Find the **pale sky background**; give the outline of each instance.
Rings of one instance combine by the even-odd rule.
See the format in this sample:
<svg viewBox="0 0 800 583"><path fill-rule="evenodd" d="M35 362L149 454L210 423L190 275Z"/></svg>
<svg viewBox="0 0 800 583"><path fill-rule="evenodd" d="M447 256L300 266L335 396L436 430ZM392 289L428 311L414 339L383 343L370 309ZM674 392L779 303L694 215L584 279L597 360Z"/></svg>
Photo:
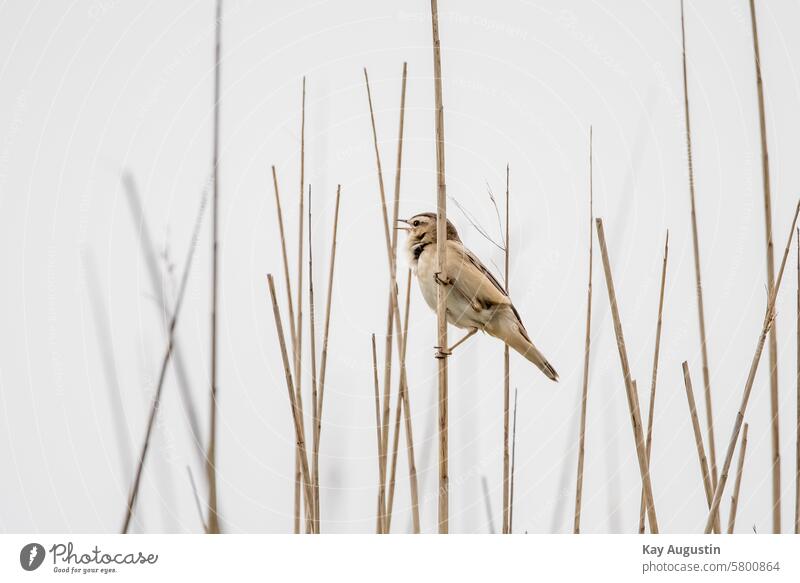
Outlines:
<svg viewBox="0 0 800 583"><path fill-rule="evenodd" d="M14 1L0 3L0 520L2 532L118 531L165 343L163 322L121 178L128 171L138 187L153 244L179 276L211 162L214 2ZM486 186L501 195L506 163L511 167L511 294L532 337L562 376L555 386L522 358L512 355L512 385L519 388L514 526L516 532L569 532L572 526L588 261L588 132L594 126L595 214L604 218L626 340L643 412L647 409L664 234L670 229L670 252L652 460L656 509L663 532L698 532L705 522L705 500L679 363L690 363L701 420L704 414L691 240L681 77L679 1L515 0L501 3L441 1L448 193L497 234ZM373 532L378 480L369 333L385 334L386 262L363 67L370 71L387 192L392 194L402 62L409 70L400 216L435 208L435 154L429 2L263 2L227 0L223 12L220 198L221 282L219 416L219 498L227 532L290 532L292 527L293 433L265 276L274 272L285 302L270 165L277 166L289 234L296 238L301 78L307 76L306 180L313 185L316 298L324 297L335 185L342 184L342 207L321 452L322 532ZM721 465L766 305L764 226L754 64L747 0L688 1L687 36L698 208L717 447ZM500 524L502 460L502 344L482 335L460 348L450 360L451 532L487 532ZM597 254L582 526L585 532L636 532L640 481L603 275ZM783 250L800 182L799 2L757 1L764 76L777 260ZM186 468L190 466L205 500L205 481L179 393L174 368L170 368L153 448L144 475L135 531L198 532L201 528ZM435 318L413 287L408 368L424 533L436 530ZM177 337L205 444L208 421L210 222L206 215ZM750 432L736 531L771 531L769 382L762 362L746 417ZM793 248L778 308L784 530L789 530L794 513L795 367L795 252ZM450 213L465 241L489 266L503 258L451 203ZM400 454L394 531L410 531L407 468ZM486 478L492 518L487 515L482 478ZM721 505L726 520L733 480Z"/></svg>

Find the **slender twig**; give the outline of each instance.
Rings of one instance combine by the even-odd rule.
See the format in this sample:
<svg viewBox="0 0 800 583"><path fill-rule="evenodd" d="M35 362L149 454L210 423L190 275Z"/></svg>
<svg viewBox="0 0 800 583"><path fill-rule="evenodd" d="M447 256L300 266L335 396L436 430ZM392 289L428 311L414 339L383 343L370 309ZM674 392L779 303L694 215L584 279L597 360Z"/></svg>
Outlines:
<svg viewBox="0 0 800 583"><path fill-rule="evenodd" d="M592 294L593 248L593 132L590 125L589 140L589 240L589 249L586 322L585 332L583 378L581 405L576 492L573 532L576 534L580 533L580 524L585 454L585 436L590 356L591 332Z"/></svg>
<svg viewBox="0 0 800 583"><path fill-rule="evenodd" d="M449 532L449 485L448 462L448 366L446 350L448 346L446 310L447 290L444 285L438 285L437 290L437 340L440 352L438 360L439 438L439 479L438 530L442 535ZM437 214L436 271L442 281L448 281L446 272L445 257L447 229L446 201L444 115L443 111L442 76L437 0L431 0L436 124L437 198Z"/></svg>
<svg viewBox="0 0 800 583"><path fill-rule="evenodd" d="M200 521L203 526L204 532L208 530L203 513L202 504L201 504L193 474L190 467L187 464L186 468L196 507Z"/></svg>
<svg viewBox="0 0 800 583"><path fill-rule="evenodd" d="M741 483L746 452L749 424L745 423L743 429L737 466L737 472L734 487L734 491L731 500L731 505L728 523L728 534L733 534L740 492Z"/></svg>
<svg viewBox="0 0 800 583"><path fill-rule="evenodd" d="M516 434L517 418L517 403L518 391L515 387L513 423L512 442L511 465L511 469L509 503L509 516L508 533L513 534L513 513L514 491L515 465Z"/></svg>
<svg viewBox="0 0 800 583"><path fill-rule="evenodd" d="M396 342L398 353L402 353L402 347L405 342L401 330L396 279L390 276L397 271L394 266L395 257L392 247L380 156L378 145L377 132L367 70L364 69L365 81L372 131L375 156L384 230L384 234L390 278L389 285L393 292L392 307L394 318L394 327L398 334ZM403 409L405 421L407 451L408 457L410 490L411 494L413 528L415 533L419 533L419 509L417 474L414 458L413 435L407 383L407 373L405 365L405 360L403 357L400 368L400 397L403 402Z"/></svg>
<svg viewBox="0 0 800 583"><path fill-rule="evenodd" d="M715 438L713 423L713 416L705 323L705 319L697 223L694 174L691 134L690 113L688 92L684 2L681 0L681 26L683 79L686 141L691 209L691 220L696 289L696 297L701 347L702 369L710 466L712 487L716 486L718 477Z"/></svg>
<svg viewBox="0 0 800 583"><path fill-rule="evenodd" d="M376 534L385 533L384 522L386 513L384 501L382 498L385 481L384 473L385 467L381 459L383 448L383 440L381 430L382 425L380 407L380 393L378 376L377 355L375 337L374 332L371 336L371 346L373 377L375 406L376 422L377 444L379 476L379 493L377 505L378 509L376 515Z"/></svg>
<svg viewBox="0 0 800 583"><path fill-rule="evenodd" d="M765 223L767 278L768 291L771 293L775 282L770 181L766 126L765 105L755 7L754 0L749 1L751 19L759 117ZM779 409L777 346L777 335L776 326L773 321L769 336L770 412L771 425L772 467L773 532L777 534L781 532L781 499Z"/></svg>
<svg viewBox="0 0 800 583"><path fill-rule="evenodd" d="M303 315L302 304L303 270L304 216L304 169L305 153L304 149L306 89L306 80L303 76L302 85L300 155L300 176L298 224L297 290L296 338L296 347L294 353L294 372L296 397L300 415L301 427L305 435L304 422L304 410L302 396L302 328ZM301 490L306 491L305 485L300 483L302 477L298 467L297 457L299 453L296 449L295 478L295 533L299 532L301 519L300 510L299 494ZM307 532L311 530L310 524L313 520L313 516L306 516L306 526ZM310 506L306 502L305 507Z"/></svg>
<svg viewBox="0 0 800 583"><path fill-rule="evenodd" d="M276 295L273 276L268 274L268 284L273 311L274 320L279 343L292 416L297 447L300 453L299 457L304 491L305 512L310 517L313 511L310 504L313 499L303 427L292 376L292 372L284 336L281 317ZM315 524L311 522L312 529Z"/></svg>
<svg viewBox="0 0 800 583"><path fill-rule="evenodd" d="M646 450L648 469L650 468L650 464L652 447L652 437L654 418L654 411L658 369L662 323L662 318L667 267L669 243L669 231L667 231L665 241L659 298L654 352L649 405L648 411L646 445ZM641 495L640 507L639 534L645 533L645 508L644 491Z"/></svg>
<svg viewBox="0 0 800 583"><path fill-rule="evenodd" d="M398 393L393 439L390 474L388 489L388 498L387 502L386 533L390 532L395 486L396 468L399 445L400 423L402 410L404 409L402 396ZM408 270L407 277L405 308L403 322L403 330L402 334L403 340L402 350L400 356L400 361L401 367L405 365L405 361L408 338L408 330L410 307L411 270Z"/></svg>
<svg viewBox="0 0 800 583"><path fill-rule="evenodd" d="M509 418L510 396L510 359L509 346L505 343L503 357L504 374L503 397L503 519L503 533L508 535L511 531L510 508L509 444ZM510 293L509 286L509 212L510 190L510 168L507 163L506 172L506 193L504 247L504 281L507 294ZM490 199L495 202L493 196L489 190Z"/></svg>
<svg viewBox="0 0 800 583"><path fill-rule="evenodd" d="M646 453L640 414L638 394L634 391L625 344L608 254L602 219L598 218L596 221L597 231L613 320L616 339L621 363L631 419L638 462L642 481L642 485L645 492L648 520L652 534L658 534L658 526Z"/></svg>
<svg viewBox="0 0 800 583"><path fill-rule="evenodd" d="M693 431L700 467L703 486L708 506L710 507L712 498L713 491L707 457L705 452L700 425L698 418L688 363L684 360L682 367L685 387ZM714 524L714 531L718 533L718 525Z"/></svg>
<svg viewBox="0 0 800 583"><path fill-rule="evenodd" d="M209 535L220 533L218 516L217 497L216 456L218 368L218 306L219 256L218 252L219 218L219 146L220 80L222 8L222 0L217 0L215 26L215 50L213 124L213 153L212 170L213 174L212 251L211 329L210 416L210 434L208 450L206 458L206 468L209 490L208 517L207 522Z"/></svg>
<svg viewBox="0 0 800 583"><path fill-rule="evenodd" d="M296 341L295 320L288 260L282 208L280 200L278 183L275 166L273 164L272 171L276 207L276 211L278 222L284 273L285 284L287 297L288 314L289 318L288 324L293 351L296 349Z"/></svg>
<svg viewBox="0 0 800 583"><path fill-rule="evenodd" d="M313 274L312 231L312 194L311 183L308 187L308 274L309 308L310 342L311 376L312 401L312 453L311 476L314 495L313 504L313 520L315 524L314 531L319 533L319 496L318 467L315 463L314 452L318 451L317 434L313 429L318 425L318 395L317 391L318 385L316 351L316 331Z"/></svg>
<svg viewBox="0 0 800 583"><path fill-rule="evenodd" d="M317 422L316 430L317 434L317 444L319 447L319 435L321 431L321 422L323 410L323 403L327 364L328 351L330 327L330 320L332 303L338 228L341 190L341 185L337 185L336 199L335 203L334 218L332 233L329 268L328 275L326 305L321 358L319 377ZM315 457L318 457L318 451L315 451Z"/></svg>
<svg viewBox="0 0 800 583"><path fill-rule="evenodd" d="M766 338L774 322L775 314L775 303L782 279L792 239L800 210L800 201L798 201L794 214L789 235L775 285L769 295L762 328L745 385L741 403L736 417L719 481L715 490L711 509L706 523L705 532L709 533L714 523L714 518L718 510L724 490L734 451L747 407Z"/></svg>
<svg viewBox="0 0 800 583"><path fill-rule="evenodd" d="M175 342L175 331L189 279L189 275L199 235L207 200L207 192L203 192L199 208L194 225L192 236L185 260L182 274L174 308L169 322L166 346L159 373L157 385L148 420L132 487L130 491L122 531L123 535L128 532L139 490L142 474L148 451L157 413L160 406L162 393L165 382L167 368L174 350Z"/></svg>
<svg viewBox="0 0 800 583"><path fill-rule="evenodd" d="M125 172L122 176L122 181L128 202L132 220L137 231L147 273L161 313L161 319L166 333L168 326L168 315L171 311L164 290L165 286L157 258L157 254L150 230L146 221L139 192L136 183L132 174ZM190 383L188 373L179 342L176 342L173 350L172 363L179 392L187 418L199 463L205 464L206 454L205 446L201 437L202 433Z"/></svg>

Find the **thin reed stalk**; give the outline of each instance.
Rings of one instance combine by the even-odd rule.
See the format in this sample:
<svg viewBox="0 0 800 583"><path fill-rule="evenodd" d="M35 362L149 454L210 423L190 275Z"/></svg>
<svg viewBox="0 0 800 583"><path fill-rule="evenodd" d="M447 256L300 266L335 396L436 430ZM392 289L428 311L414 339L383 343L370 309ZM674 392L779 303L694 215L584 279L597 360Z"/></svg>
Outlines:
<svg viewBox="0 0 800 583"><path fill-rule="evenodd" d="M171 309L165 293L165 284L163 275L159 265L158 255L143 209L142 202L136 183L132 174L125 172L122 177L122 181L131 214L133 225L137 231L146 269L153 293L155 294L165 331L167 331ZM206 461L206 449L201 430L188 373L179 342L175 343L171 360L179 392L187 418L198 463L204 465Z"/></svg>
<svg viewBox="0 0 800 583"><path fill-rule="evenodd" d="M766 127L765 105L758 35L754 0L749 0L751 20L759 116L760 138L765 221L767 276L768 291L771 293L775 282L770 179ZM769 336L770 409L772 457L772 500L773 532L777 534L781 532L781 486L779 412L777 333L775 322L773 322Z"/></svg>
<svg viewBox="0 0 800 583"><path fill-rule="evenodd" d="M632 381L624 338L613 281L602 219L598 218L596 224L605 276L614 325L615 334L621 363L631 419L638 462L646 501L647 515L651 533L658 534L658 526L655 508L642 428L638 394L635 390Z"/></svg>
<svg viewBox="0 0 800 583"><path fill-rule="evenodd" d="M585 440L586 418L588 398L588 387L590 356L591 336L592 290L593 254L593 149L593 131L590 125L589 141L589 249L586 322L585 331L584 358L579 438L577 475L576 482L576 493L573 532L576 534L580 533L580 524L585 454Z"/></svg>
<svg viewBox="0 0 800 583"><path fill-rule="evenodd" d="M318 467L314 462L316 459L314 454L318 449L318 435L314 429L318 424L318 383L316 353L316 326L315 315L313 255L312 244L312 194L311 183L308 187L308 282L309 308L310 342L311 376L312 402L312 454L311 475L314 497L312 506L314 511L312 518L315 524L314 531L319 533L319 498Z"/></svg>
<svg viewBox="0 0 800 583"><path fill-rule="evenodd" d="M285 283L289 319L288 324L293 351L296 345L295 319L291 286L291 278L289 272L289 268L285 233L282 208L280 200L279 189L275 166L271 166L273 180L276 208L276 213L278 222Z"/></svg>
<svg viewBox="0 0 800 583"><path fill-rule="evenodd" d="M404 409L402 395L398 392L393 438L390 475L388 489L388 495L386 515L386 533L390 531L395 488L396 470L399 444L400 424L402 410ZM405 361L408 338L408 328L410 308L411 271L409 268L407 275L406 295L402 334L403 342L400 358L401 367L405 367Z"/></svg>
<svg viewBox="0 0 800 583"><path fill-rule="evenodd" d="M712 487L716 486L718 476L710 381L703 295L697 224L694 171L693 162L687 73L686 43L684 9L684 2L681 0L681 27L682 49L682 62L685 116L685 129L687 153L691 210L691 222L696 288L696 296L701 347L702 368L708 444L709 450L711 479Z"/></svg>
<svg viewBox="0 0 800 583"><path fill-rule="evenodd" d="M702 480L708 506L710 507L713 493L713 489L708 462L704 447L700 425L698 418L688 363L684 360L682 367L685 387L697 452L699 460ZM719 525L714 523L714 532L719 534Z"/></svg>
<svg viewBox="0 0 800 583"><path fill-rule="evenodd" d="M654 418L654 413L660 346L665 285L667 269L669 242L669 231L667 231L665 239L664 253L663 257L657 321L650 395L647 424L646 450L648 469L649 471L650 466L652 446L652 437ZM644 492L642 492L640 502L639 534L645 533L645 501Z"/></svg>
<svg viewBox="0 0 800 583"><path fill-rule="evenodd" d="M312 480L314 485L315 505L315 530L319 534L321 517L320 510L319 474L319 458L324 391L328 352L332 300L337 240L340 202L341 186L337 187L332 234L326 303L323 331L323 340L319 372L319 376L314 383L314 391L317 396L315 400L313 413L314 419L312 430Z"/></svg>
<svg viewBox="0 0 800 583"><path fill-rule="evenodd" d="M448 364L446 351L448 347L446 309L447 290L444 285L438 285L437 290L437 340L440 352L438 356L439 444L438 533L443 534L449 533L449 483L448 458ZM447 221L446 204L444 116L443 109L441 57L437 0L431 0L436 122L437 206L436 272L441 281L448 282L445 262Z"/></svg>
<svg viewBox="0 0 800 583"><path fill-rule="evenodd" d="M169 322L166 347L162 360L155 392L149 415L142 446L140 452L132 486L129 495L121 534L128 534L139 490L144 466L147 456L157 413L159 409L168 366L174 350L175 342L175 332L189 278L192 263L207 202L207 192L204 192L201 198L200 206L195 221L190 243L184 263L183 270L173 312Z"/></svg>
<svg viewBox="0 0 800 583"><path fill-rule="evenodd" d="M737 466L737 472L734 487L734 491L731 500L731 506L729 514L728 527L727 533L733 535L739 498L747 445L747 440L749 424L745 423L743 429Z"/></svg>
<svg viewBox="0 0 800 583"><path fill-rule="evenodd" d="M503 391L503 422L504 426L503 439L503 533L508 535L511 531L510 508L511 503L510 492L509 448L509 418L510 396L510 357L509 346L505 343L503 357L504 382ZM509 275L509 213L510 191L510 168L507 163L506 172L506 191L504 249L504 282L507 294L510 294Z"/></svg>
<svg viewBox="0 0 800 583"><path fill-rule="evenodd" d="M216 455L218 368L218 303L219 259L218 253L219 217L219 147L220 91L221 32L222 18L222 0L217 0L215 23L215 51L213 125L213 148L212 171L213 176L212 253L211 327L210 338L211 342L210 375L211 386L210 395L210 434L208 450L206 458L206 468L208 483L208 518L206 522L209 534L216 534L220 533L217 502Z"/></svg>
<svg viewBox="0 0 800 583"><path fill-rule="evenodd" d="M509 501L509 516L508 533L513 534L513 513L514 491L515 467L516 432L517 420L517 403L518 391L515 387L513 423L512 442L511 465L511 469Z"/></svg>
<svg viewBox="0 0 800 583"><path fill-rule="evenodd" d="M398 295L396 281L391 275L396 272L394 252L392 246L381 163L374 112L367 70L364 68L365 83L370 114L377 173L384 229L384 233L390 277L389 288L392 292L392 309L394 317L394 327L401 335L400 313L398 305ZM410 490L412 503L413 533L420 533L419 516L418 483L414 455L413 436L407 382L407 373L405 365L405 360L403 357L400 368L400 396L403 402L403 409L405 420L407 452L408 456ZM398 335L396 344L398 353L402 352L405 341L404 336Z"/></svg>
<svg viewBox="0 0 800 583"><path fill-rule="evenodd" d="M302 395L302 335L303 330L302 323L303 319L302 300L303 276L304 210L304 198L305 186L304 182L305 158L305 115L306 93L306 80L303 76L302 86L301 125L300 148L300 175L298 227L297 286L296 343L294 349L294 371L296 397L300 415L301 427L305 434L304 423L304 411ZM295 477L295 532L299 534L301 515L301 508L299 500L300 491L308 491L300 482L302 478L297 458L300 452L296 450ZM310 533L313 516L306 515L306 530ZM310 506L307 501L304 507L308 508Z"/></svg>
<svg viewBox="0 0 800 583"><path fill-rule="evenodd" d="M796 365L796 378L797 382L796 397L796 454L795 487L796 491L795 500L795 511L794 530L795 534L800 534L800 229L797 230L797 306L796 310L797 320L796 330L797 330L796 348L797 352Z"/></svg>
<svg viewBox="0 0 800 583"><path fill-rule="evenodd" d="M706 524L705 532L709 534L714 523L714 518L718 510L727 480L733 454L747 407L766 338L774 322L775 314L775 305L788 255L792 237L794 233L800 208L800 201L798 201L794 214L789 235L775 285L769 295L762 328L752 361L744 389L741 403L736 417L719 481L715 490L711 509Z"/></svg>
<svg viewBox="0 0 800 583"><path fill-rule="evenodd" d="M371 336L371 346L373 377L375 406L378 460L379 478L379 495L377 501L376 526L376 534L385 533L384 520L386 515L385 506L382 496L385 482L385 467L381 460L381 455L383 450L382 425L380 407L380 393L378 375L377 355L375 337L374 332Z"/></svg>
<svg viewBox="0 0 800 583"><path fill-rule="evenodd" d="M280 312L275 291L274 280L272 274L267 274L268 284L273 311L274 320L279 343L293 422L297 446L300 452L300 464L304 494L305 512L309 517L314 510L309 506L313 499L304 434L300 412L293 383L291 365L287 351ZM311 525L313 530L314 524L312 520Z"/></svg>

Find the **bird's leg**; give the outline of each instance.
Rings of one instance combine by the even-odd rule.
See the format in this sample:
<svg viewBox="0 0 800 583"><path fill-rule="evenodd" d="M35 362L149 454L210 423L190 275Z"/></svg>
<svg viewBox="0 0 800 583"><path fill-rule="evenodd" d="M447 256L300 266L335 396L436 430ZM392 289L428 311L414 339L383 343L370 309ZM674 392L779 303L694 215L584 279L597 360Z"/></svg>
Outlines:
<svg viewBox="0 0 800 583"><path fill-rule="evenodd" d="M435 357L440 359L445 357L451 355L454 349L463 343L475 334L478 330L478 328L472 328L469 332L457 342L445 350L442 350L441 347L436 347L436 352Z"/></svg>
<svg viewBox="0 0 800 583"><path fill-rule="evenodd" d="M435 272L434 275L434 279L437 284L442 285L452 285L453 281L449 278L443 279L439 277L441 273L442 272Z"/></svg>

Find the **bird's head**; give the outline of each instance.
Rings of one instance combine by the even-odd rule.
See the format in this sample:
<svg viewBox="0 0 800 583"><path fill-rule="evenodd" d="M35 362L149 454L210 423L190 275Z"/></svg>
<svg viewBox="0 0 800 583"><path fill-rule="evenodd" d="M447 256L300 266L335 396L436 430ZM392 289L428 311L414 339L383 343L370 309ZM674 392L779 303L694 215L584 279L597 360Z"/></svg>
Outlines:
<svg viewBox="0 0 800 583"><path fill-rule="evenodd" d="M437 217L436 213L428 212L417 214L408 219L400 219L397 228L401 230L405 230L408 234L407 245L411 248L436 242L437 232ZM454 225L448 219L447 224L447 240L461 241Z"/></svg>

